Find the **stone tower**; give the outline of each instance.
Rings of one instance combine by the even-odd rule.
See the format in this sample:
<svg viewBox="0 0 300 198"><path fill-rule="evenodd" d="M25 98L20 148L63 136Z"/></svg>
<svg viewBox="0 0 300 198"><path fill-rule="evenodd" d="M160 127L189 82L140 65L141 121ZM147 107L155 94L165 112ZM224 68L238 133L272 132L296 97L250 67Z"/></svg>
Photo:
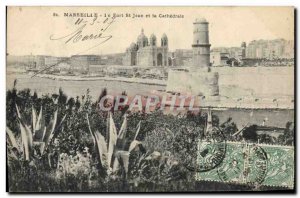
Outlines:
<svg viewBox="0 0 300 198"><path fill-rule="evenodd" d="M198 19L197 18L193 24L194 26L193 35L193 42L192 46L193 50L193 67L196 68L202 68L209 67L210 63L210 52L209 35L209 24L206 19L202 18Z"/></svg>
<svg viewBox="0 0 300 198"><path fill-rule="evenodd" d="M201 102L212 99L218 101L219 99L219 76L218 72L214 72L210 70L210 48L209 39L208 22L204 19L198 19L193 23L194 25L192 50L193 48L193 58L192 56L193 65L188 72L174 69L170 69L168 73L168 78L166 90L168 92L178 93L196 96L205 96L203 101L201 98Z"/></svg>
<svg viewBox="0 0 300 198"><path fill-rule="evenodd" d="M245 58L246 56L246 42L242 42L241 46L242 50L242 58Z"/></svg>

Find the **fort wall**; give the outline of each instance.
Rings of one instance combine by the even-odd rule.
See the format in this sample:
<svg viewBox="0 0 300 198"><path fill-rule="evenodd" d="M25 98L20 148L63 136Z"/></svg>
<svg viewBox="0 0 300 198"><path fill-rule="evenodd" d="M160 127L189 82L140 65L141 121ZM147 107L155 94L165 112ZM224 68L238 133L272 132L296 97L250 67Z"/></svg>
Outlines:
<svg viewBox="0 0 300 198"><path fill-rule="evenodd" d="M229 97L233 98L238 97L245 97L250 98L254 97L259 98L263 98L294 97L294 67L212 67L212 72L219 72L219 77L220 95Z"/></svg>
<svg viewBox="0 0 300 198"><path fill-rule="evenodd" d="M219 91L218 80L219 76L218 73L214 72L207 72L201 70L197 71L189 72L174 70L169 70L166 91L184 94L194 95L207 96L217 96L219 95Z"/></svg>

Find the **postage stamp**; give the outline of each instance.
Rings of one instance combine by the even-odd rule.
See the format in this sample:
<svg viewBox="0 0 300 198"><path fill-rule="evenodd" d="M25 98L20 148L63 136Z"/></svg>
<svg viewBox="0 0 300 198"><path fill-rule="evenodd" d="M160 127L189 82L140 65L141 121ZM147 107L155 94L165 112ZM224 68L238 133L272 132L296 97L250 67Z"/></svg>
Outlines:
<svg viewBox="0 0 300 198"><path fill-rule="evenodd" d="M254 187L260 186L276 186L293 188L294 184L294 164L293 162L294 158L293 147L283 147L276 145L268 145L237 142L227 142L226 156L222 163L214 169L207 172L200 172L196 174L196 180L215 181L250 185Z"/></svg>
<svg viewBox="0 0 300 198"><path fill-rule="evenodd" d="M197 165L196 172L203 172L211 170L221 164L225 156L226 150L226 140L221 130L216 127L213 127L210 134L203 139L200 139L198 145L198 150L199 154L197 158Z"/></svg>

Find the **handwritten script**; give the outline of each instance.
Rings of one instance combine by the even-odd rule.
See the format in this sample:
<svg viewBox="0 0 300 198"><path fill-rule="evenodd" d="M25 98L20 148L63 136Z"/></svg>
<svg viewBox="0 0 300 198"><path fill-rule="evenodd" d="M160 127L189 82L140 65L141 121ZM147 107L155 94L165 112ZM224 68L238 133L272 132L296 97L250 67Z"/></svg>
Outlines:
<svg viewBox="0 0 300 198"><path fill-rule="evenodd" d="M66 44L72 43L76 43L94 40L100 41L95 44L89 47L83 51L81 53L85 52L94 48L106 42L112 38L112 35L106 34L108 35L105 34L111 25L111 24L115 22L115 17L110 18L106 18L102 21L99 21L97 16L95 16L92 21L88 21L82 18L78 18L74 24L77 28L73 31L72 32L62 36L58 37L57 37L53 35L50 36L50 40L62 40ZM88 31L89 27L94 26L98 26L96 31L92 32Z"/></svg>
<svg viewBox="0 0 300 198"><path fill-rule="evenodd" d="M63 41L65 45L66 44L73 44L81 42L85 42L94 40L93 45L89 46L78 53L75 55L79 55L92 49L95 48L112 39L112 35L108 34L107 35L107 31L111 25L115 22L115 17L108 17L101 21L99 21L97 16L95 16L92 21L85 20L84 18L78 18L75 22L74 24L76 28L72 32L62 36L58 37L52 34L49 39L55 41ZM64 60L61 61L55 64L48 66L42 70L39 71L35 73L32 77L36 76L38 74L50 69L55 66L64 61ZM96 27L96 32L95 30L91 32L89 28L95 29L95 25Z"/></svg>

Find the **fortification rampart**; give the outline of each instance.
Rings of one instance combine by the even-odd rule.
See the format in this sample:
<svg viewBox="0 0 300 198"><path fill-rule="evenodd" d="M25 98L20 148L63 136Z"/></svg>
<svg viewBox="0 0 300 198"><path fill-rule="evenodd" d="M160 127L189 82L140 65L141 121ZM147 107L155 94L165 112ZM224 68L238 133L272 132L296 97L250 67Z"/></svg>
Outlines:
<svg viewBox="0 0 300 198"><path fill-rule="evenodd" d="M168 76L166 91L170 92L174 92L184 94L198 95L207 96L218 96L219 94L218 77L219 79L218 73L214 72L205 72L201 71L187 72L174 70L170 70Z"/></svg>

